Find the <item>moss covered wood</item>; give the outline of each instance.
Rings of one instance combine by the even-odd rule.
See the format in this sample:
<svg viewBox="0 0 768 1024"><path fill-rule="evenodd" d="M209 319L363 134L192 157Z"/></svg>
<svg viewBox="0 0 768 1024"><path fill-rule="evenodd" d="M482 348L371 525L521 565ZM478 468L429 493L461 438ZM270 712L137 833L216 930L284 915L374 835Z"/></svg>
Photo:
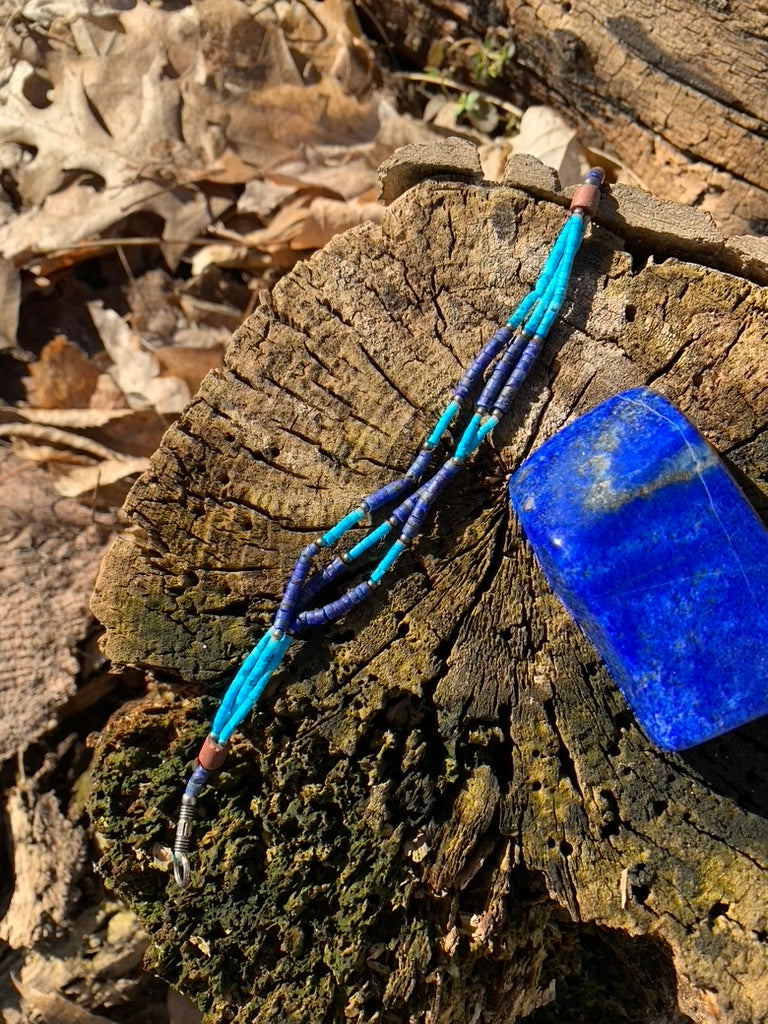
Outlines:
<svg viewBox="0 0 768 1024"><path fill-rule="evenodd" d="M210 1022L417 1022L719 1021L742 1024L768 1019L768 880L767 725L763 720L679 757L653 750L594 654L549 592L505 503L504 477L538 444L579 413L624 387L650 383L679 406L726 455L764 517L768 471L767 291L750 279L755 253L732 275L740 256L711 236L707 218L626 190L606 197L577 263L571 299L513 413L449 493L422 541L402 559L392 584L345 621L299 646L237 739L215 790L201 798L192 886L182 893L170 881L166 854L184 777L223 685L266 622L300 546L407 464L458 373L532 282L565 211L548 171L523 159L510 164L507 185L484 184L467 147L451 144L458 171L452 180L443 150L400 153L385 172L390 204L380 225L351 230L287 276L235 336L224 371L209 376L130 495L126 510L133 526L116 541L103 565L94 599L111 659L178 680L117 715L100 741L91 810L103 840L102 872L141 915L152 936L149 966L200 1003ZM678 255L669 239L669 220L679 225Z"/></svg>

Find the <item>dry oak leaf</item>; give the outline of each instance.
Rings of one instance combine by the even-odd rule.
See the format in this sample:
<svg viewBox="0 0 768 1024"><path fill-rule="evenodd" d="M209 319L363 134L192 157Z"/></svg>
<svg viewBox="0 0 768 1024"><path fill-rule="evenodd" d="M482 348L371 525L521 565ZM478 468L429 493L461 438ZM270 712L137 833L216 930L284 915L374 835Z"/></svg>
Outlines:
<svg viewBox="0 0 768 1024"><path fill-rule="evenodd" d="M195 235L202 231L213 215L209 204L197 192L159 185L153 178L168 172L176 162L186 166L192 156L178 137L179 86L166 76L164 55L156 51L153 61L134 86L133 117L126 108L120 132L114 136L103 125L105 119L97 102L84 86L86 59L62 66L60 79L51 91L52 102L41 110L29 104L24 93L27 79L36 73L30 64L20 60L12 73L0 111L0 119L6 139L34 149L36 156L17 173L17 184L25 204L32 207L0 229L0 254L20 266L33 253L64 249L85 238L93 237L138 210L151 210L164 220L163 237L176 246L165 254L172 264ZM101 70L106 76L108 61L101 62ZM77 181L67 184L75 173Z"/></svg>
<svg viewBox="0 0 768 1024"><path fill-rule="evenodd" d="M561 182L565 186L579 183L586 168L587 162L576 132L557 111L550 107L538 105L529 107L524 113L520 121L517 134L512 140L512 152L518 154L529 154L556 171Z"/></svg>
<svg viewBox="0 0 768 1024"><path fill-rule="evenodd" d="M268 254L271 265L289 267L294 264L299 253L322 248L332 237L365 222L379 222L383 213L383 207L376 202L338 200L330 197L300 193L280 210L266 227L241 236L221 231L222 237L234 239L232 244L214 243L199 250L192 259L193 274L198 275L211 264L241 267L254 270L266 262L260 254Z"/></svg>
<svg viewBox="0 0 768 1024"><path fill-rule="evenodd" d="M100 175L107 185L126 185L136 179L168 174L178 183L216 177L216 161L233 145L246 165L233 180L241 182L253 176L254 170L295 153L301 146L371 137L378 126L372 106L349 95L334 77L326 77L307 85L294 62L278 26L263 23L241 0L209 0L170 13L141 2L120 16L123 35L117 34L107 60L101 56L59 57L49 62L53 88L51 105L41 109L32 107L19 88L19 79L26 81L31 69L21 61L12 77L8 140L35 146L37 153L18 186L26 201L40 201L54 190L52 178L65 177L73 162L73 144L77 144L78 166ZM41 154L48 166L39 167Z"/></svg>
<svg viewBox="0 0 768 1024"><path fill-rule="evenodd" d="M39 359L29 366L29 374L24 380L29 404L36 409L83 409L89 406L91 397L97 385L100 373L82 350L62 336L56 336L42 349Z"/></svg>
<svg viewBox="0 0 768 1024"><path fill-rule="evenodd" d="M153 408L159 413L179 413L191 397L189 386L178 376L161 376L161 367L155 354L143 347L138 337L116 311L104 307L101 301L88 302L88 308L103 345L112 362L109 373L125 397L127 404L133 409Z"/></svg>
<svg viewBox="0 0 768 1024"><path fill-rule="evenodd" d="M162 219L162 254L172 269L195 238L230 207L235 197L202 192L199 182L243 183L302 152L380 142L382 122L375 101L348 94L347 87L368 90L367 49L348 19L347 4L304 3L300 13L280 13L295 38L295 52L269 4L254 14L242 0L210 0L169 11L141 1L114 16L118 28L109 37L100 26L100 48L89 42L92 22L76 16L69 24L72 47L46 49L43 66L36 67L20 54L0 93L0 135L19 155L11 172L24 207L20 214L0 227L0 255L16 268L35 266L35 254L64 254L69 260L87 257L77 244L109 232L123 233L126 217L147 211ZM1 324L6 347L14 344L19 283L11 273L3 286L12 299ZM359 73L348 70L356 61Z"/></svg>

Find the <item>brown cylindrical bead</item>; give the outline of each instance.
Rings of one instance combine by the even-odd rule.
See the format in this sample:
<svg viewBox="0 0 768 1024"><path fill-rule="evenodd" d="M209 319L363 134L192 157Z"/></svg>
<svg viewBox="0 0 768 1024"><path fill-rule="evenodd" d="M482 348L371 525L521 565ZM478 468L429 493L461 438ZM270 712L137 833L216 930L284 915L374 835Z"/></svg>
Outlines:
<svg viewBox="0 0 768 1024"><path fill-rule="evenodd" d="M197 761L200 766L207 771L215 771L221 767L227 755L227 746L217 743L210 734L205 740L198 754Z"/></svg>
<svg viewBox="0 0 768 1024"><path fill-rule="evenodd" d="M590 217L594 217L598 208L600 197L600 191L599 187L589 184L582 184L577 186L573 194L570 205L570 211L584 210Z"/></svg>

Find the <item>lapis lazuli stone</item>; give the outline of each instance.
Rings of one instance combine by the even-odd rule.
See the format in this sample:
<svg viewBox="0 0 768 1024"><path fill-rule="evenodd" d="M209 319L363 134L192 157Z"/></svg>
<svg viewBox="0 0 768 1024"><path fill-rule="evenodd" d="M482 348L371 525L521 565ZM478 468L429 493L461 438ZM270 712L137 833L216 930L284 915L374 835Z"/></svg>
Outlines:
<svg viewBox="0 0 768 1024"><path fill-rule="evenodd" d="M556 434L523 464L509 483L510 499L549 584L603 659L646 733L659 747L675 750L693 746L768 712L768 532L713 449L674 406L644 387L616 395Z"/></svg>

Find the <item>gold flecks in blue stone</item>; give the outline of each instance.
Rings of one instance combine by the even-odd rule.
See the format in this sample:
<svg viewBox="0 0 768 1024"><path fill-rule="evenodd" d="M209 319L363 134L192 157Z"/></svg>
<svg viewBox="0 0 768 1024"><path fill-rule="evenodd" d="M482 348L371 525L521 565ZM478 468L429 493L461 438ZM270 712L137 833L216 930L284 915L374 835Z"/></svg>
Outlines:
<svg viewBox="0 0 768 1024"><path fill-rule="evenodd" d="M509 496L549 584L600 654L643 728L654 742L665 749L686 749L768 712L768 532L713 448L673 406L649 389L639 388L616 396L568 426L539 448L510 480Z"/></svg>

